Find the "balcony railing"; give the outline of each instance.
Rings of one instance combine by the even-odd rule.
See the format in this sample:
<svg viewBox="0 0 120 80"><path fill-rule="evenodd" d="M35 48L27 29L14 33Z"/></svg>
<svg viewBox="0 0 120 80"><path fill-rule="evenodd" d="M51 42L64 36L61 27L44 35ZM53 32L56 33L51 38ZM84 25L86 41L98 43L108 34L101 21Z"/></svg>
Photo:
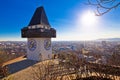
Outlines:
<svg viewBox="0 0 120 80"><path fill-rule="evenodd" d="M32 29L28 29L28 27L26 27L21 30L22 34L23 39L24 38L28 37L26 38L39 38L39 37L43 38L47 38L56 37L56 30L53 28L48 29L42 28Z"/></svg>

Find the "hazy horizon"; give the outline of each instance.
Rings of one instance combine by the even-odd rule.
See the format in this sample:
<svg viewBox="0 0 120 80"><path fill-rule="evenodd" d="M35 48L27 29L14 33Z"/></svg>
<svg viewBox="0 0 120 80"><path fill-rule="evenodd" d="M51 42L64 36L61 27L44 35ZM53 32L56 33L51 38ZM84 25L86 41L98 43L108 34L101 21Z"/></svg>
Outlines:
<svg viewBox="0 0 120 80"><path fill-rule="evenodd" d="M98 38L100 39L90 40L53 40L52 38L52 41L100 41L104 40L102 41L107 40L105 41L109 40L108 41L110 40L115 41L113 40L117 41L117 39L120 40L120 38ZM23 39L25 40L0 40L1 41L27 41L27 39Z"/></svg>

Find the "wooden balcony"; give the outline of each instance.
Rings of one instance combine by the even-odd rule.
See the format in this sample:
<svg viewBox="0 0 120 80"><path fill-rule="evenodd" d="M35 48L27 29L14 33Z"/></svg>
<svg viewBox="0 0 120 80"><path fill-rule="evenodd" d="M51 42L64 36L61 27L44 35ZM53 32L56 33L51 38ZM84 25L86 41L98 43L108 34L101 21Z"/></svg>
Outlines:
<svg viewBox="0 0 120 80"><path fill-rule="evenodd" d="M25 38L51 38L51 37L55 38L56 36L56 30L53 28L47 29L43 28L29 29L28 27L24 27L21 31L22 37Z"/></svg>

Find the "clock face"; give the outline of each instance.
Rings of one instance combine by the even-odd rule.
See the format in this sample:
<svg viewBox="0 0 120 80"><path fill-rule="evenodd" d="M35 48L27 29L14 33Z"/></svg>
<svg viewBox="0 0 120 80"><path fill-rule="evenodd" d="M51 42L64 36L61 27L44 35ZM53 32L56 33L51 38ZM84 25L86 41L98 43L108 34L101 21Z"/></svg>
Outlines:
<svg viewBox="0 0 120 80"><path fill-rule="evenodd" d="M46 50L50 50L51 46L51 41L49 39L45 39L47 40L44 40L44 47Z"/></svg>
<svg viewBox="0 0 120 80"><path fill-rule="evenodd" d="M32 39L28 41L28 47L30 51L34 51L36 49L36 45L37 45L35 40L33 39Z"/></svg>

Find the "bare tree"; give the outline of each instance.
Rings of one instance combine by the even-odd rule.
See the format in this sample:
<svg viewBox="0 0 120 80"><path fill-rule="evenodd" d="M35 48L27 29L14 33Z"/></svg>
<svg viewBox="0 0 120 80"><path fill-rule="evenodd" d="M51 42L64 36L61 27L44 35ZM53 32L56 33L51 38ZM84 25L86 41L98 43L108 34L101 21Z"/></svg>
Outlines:
<svg viewBox="0 0 120 80"><path fill-rule="evenodd" d="M51 75L51 69L53 66L54 62L55 61L49 60L45 60L47 61L43 61L38 64L32 66L34 67L32 68L33 74L33 79L38 80L56 80L56 77L53 75ZM51 66L52 66L52 67L51 67Z"/></svg>
<svg viewBox="0 0 120 80"><path fill-rule="evenodd" d="M78 55L74 52L75 53L68 51L67 52L63 52L59 53L58 59L54 59L43 61L33 66L33 70L32 68L33 74L33 79L38 80L70 80L74 79L79 80L83 80L84 77L84 79L101 80L109 80L113 79L115 80L115 76L119 76L119 71L120 71L118 67L114 67L106 65L93 63L86 62L86 59L82 58L84 59L78 57Z"/></svg>
<svg viewBox="0 0 120 80"><path fill-rule="evenodd" d="M88 0L87 6L88 5L90 5L96 7L95 15L97 16L101 16L105 14L118 7L119 5L120 7L120 1L118 0Z"/></svg>

